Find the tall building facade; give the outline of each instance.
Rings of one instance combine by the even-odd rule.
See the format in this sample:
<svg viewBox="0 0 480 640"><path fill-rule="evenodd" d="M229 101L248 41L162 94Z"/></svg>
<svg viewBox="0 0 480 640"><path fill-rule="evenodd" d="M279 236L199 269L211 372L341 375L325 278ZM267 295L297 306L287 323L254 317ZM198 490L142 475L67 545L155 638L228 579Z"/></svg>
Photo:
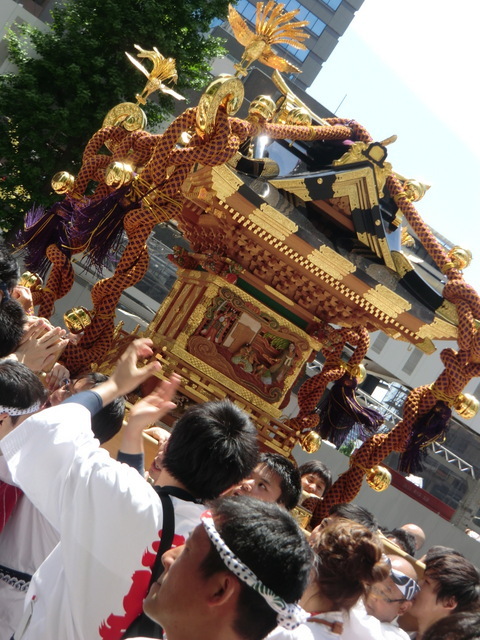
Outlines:
<svg viewBox="0 0 480 640"><path fill-rule="evenodd" d="M299 10L296 20L310 22L306 29L311 37L305 42L307 49L302 51L289 45L280 45L276 47L277 52L301 70L301 74L291 74L289 78L293 84L305 91L310 86L339 40L350 24L356 12L361 6L364 0L301 0L283 0L285 11ZM227 39L226 48L232 58L239 60L242 54L243 48L235 41L228 22L218 22L213 31L213 35ZM242 15L252 28L255 22L256 0L240 0L234 7Z"/></svg>

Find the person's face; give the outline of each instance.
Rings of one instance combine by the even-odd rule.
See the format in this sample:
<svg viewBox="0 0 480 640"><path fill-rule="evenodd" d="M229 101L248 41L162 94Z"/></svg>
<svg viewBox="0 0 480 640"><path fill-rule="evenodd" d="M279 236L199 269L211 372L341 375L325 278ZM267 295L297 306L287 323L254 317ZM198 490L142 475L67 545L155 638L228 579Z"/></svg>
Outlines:
<svg viewBox="0 0 480 640"><path fill-rule="evenodd" d="M72 395L83 391L92 389L95 385L87 376L76 380L70 380L60 387L49 396L49 402L51 406L55 406L59 404L64 400L68 398Z"/></svg>
<svg viewBox="0 0 480 640"><path fill-rule="evenodd" d="M451 607L446 607L442 600L437 601L437 594L440 586L437 580L428 577L428 573L426 573L423 579L419 582L420 590L413 600L411 609L409 613L418 620L420 626L427 628L436 621L443 618L452 613Z"/></svg>
<svg viewBox="0 0 480 640"><path fill-rule="evenodd" d="M204 578L200 566L212 547L203 525L199 524L195 529L184 545L169 550L162 557L164 572L157 582L154 582L144 602L144 610L147 615L162 625L168 638L172 639L188 637L205 616L206 600L209 584L209 578Z"/></svg>
<svg viewBox="0 0 480 640"><path fill-rule="evenodd" d="M166 435L160 439L159 442L157 453L148 471L149 476L155 481L157 480L163 467L163 457L166 447L168 440L168 435Z"/></svg>
<svg viewBox="0 0 480 640"><path fill-rule="evenodd" d="M308 473L303 475L301 479L302 487L306 492L313 494L321 498L324 493L326 488L326 484L324 480L317 474L313 473Z"/></svg>
<svg viewBox="0 0 480 640"><path fill-rule="evenodd" d="M404 612L410 607L410 603L406 600L398 587L389 576L387 579L371 586L367 595L364 600L367 613L375 617L382 622L391 622L399 615Z"/></svg>
<svg viewBox="0 0 480 640"><path fill-rule="evenodd" d="M277 503L281 495L281 479L276 473L269 469L265 463L260 463L253 471L249 478L244 479L240 484L225 493L229 495L245 495L268 502Z"/></svg>

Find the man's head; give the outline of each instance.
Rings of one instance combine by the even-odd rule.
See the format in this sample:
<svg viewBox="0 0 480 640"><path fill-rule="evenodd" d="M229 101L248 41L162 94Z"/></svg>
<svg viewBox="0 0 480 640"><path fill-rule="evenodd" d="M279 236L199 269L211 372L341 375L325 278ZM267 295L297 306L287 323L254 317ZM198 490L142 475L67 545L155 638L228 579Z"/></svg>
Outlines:
<svg viewBox="0 0 480 640"><path fill-rule="evenodd" d="M247 415L229 401L202 403L188 409L182 417L176 422L164 453L163 467L194 496L204 501L213 499L251 473L258 460L257 431Z"/></svg>
<svg viewBox="0 0 480 640"><path fill-rule="evenodd" d="M125 401L123 397L119 397L104 407L91 418L91 427L94 434L101 444L108 441L121 430L125 412ZM50 395L48 400L51 406L55 406L59 404L64 400L79 392L93 389L99 384L106 381L109 378L103 374L95 372L89 372L73 380L69 380L65 384Z"/></svg>
<svg viewBox="0 0 480 640"><path fill-rule="evenodd" d="M288 513L276 505L262 501L238 497L220 499L211 506L213 521L207 520L196 528L184 547L169 550L163 557L165 570L160 584L154 583L144 603L145 612L162 625L169 640L181 640L190 636L193 628L198 638L226 635L244 640L260 640L278 625L278 599L292 605L300 598L306 585L312 564L312 555L304 535ZM257 588L252 588L253 581L248 583L251 571L257 579ZM273 596L277 597L277 611L272 608L275 604Z"/></svg>
<svg viewBox="0 0 480 640"><path fill-rule="evenodd" d="M441 620L429 627L423 636L423 640L480 640L480 612L476 612L468 613L465 612L461 613L455 613Z"/></svg>
<svg viewBox="0 0 480 640"><path fill-rule="evenodd" d="M229 496L246 495L268 502L275 502L282 505L290 511L297 505L301 491L300 473L296 465L282 455L274 453L262 453L257 465L248 478L244 479L237 485L225 493Z"/></svg>
<svg viewBox="0 0 480 640"><path fill-rule="evenodd" d="M17 348L21 340L23 334L25 321L25 314L22 307L19 302L12 297L13 290L17 284L19 276L19 271L17 261L12 256L4 244L0 239L0 357L4 357L14 352Z"/></svg>
<svg viewBox="0 0 480 640"><path fill-rule="evenodd" d="M26 366L14 360L0 360L0 422L7 430L42 407L46 399L46 391L38 377Z"/></svg>
<svg viewBox="0 0 480 640"><path fill-rule="evenodd" d="M417 551L422 547L425 542L425 534L423 530L418 525L410 523L411 524L406 524L401 526L400 528L406 531L410 534L415 538L415 546Z"/></svg>
<svg viewBox="0 0 480 640"><path fill-rule="evenodd" d="M411 556L414 557L416 550L416 542L414 536L404 529L400 528L396 528L389 531L384 532L385 537L391 541Z"/></svg>
<svg viewBox="0 0 480 640"><path fill-rule="evenodd" d="M415 597L410 614L417 619L420 630L428 628L435 622L454 613L473 611L480 609L480 575L478 569L464 557L450 553L442 555L435 554L426 560L424 577L420 584L421 588L419 594Z"/></svg>
<svg viewBox="0 0 480 640"><path fill-rule="evenodd" d="M301 476L302 489L307 492L315 495L321 498L330 489L332 482L332 474L326 465L319 461L315 460L311 460L303 464L298 468Z"/></svg>
<svg viewBox="0 0 480 640"><path fill-rule="evenodd" d="M390 574L386 579L371 586L365 598L365 607L369 615L374 616L382 622L391 622L400 615L404 614L411 608L413 599L419 589L417 581L417 574L411 563L407 560L399 556L393 555L389 556L391 567Z"/></svg>

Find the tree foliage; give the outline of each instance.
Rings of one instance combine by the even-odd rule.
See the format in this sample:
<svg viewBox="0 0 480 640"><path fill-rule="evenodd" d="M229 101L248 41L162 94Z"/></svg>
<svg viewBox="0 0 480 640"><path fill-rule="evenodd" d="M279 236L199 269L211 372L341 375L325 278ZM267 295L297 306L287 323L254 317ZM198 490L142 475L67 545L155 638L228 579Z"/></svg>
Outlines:
<svg viewBox="0 0 480 640"><path fill-rule="evenodd" d="M18 68L18 73L0 75L0 228L9 229L21 220L25 211L35 204L48 205L59 198L51 190L50 179L58 170L66 170L75 174L79 167L83 148L92 134L100 127L107 112L119 102L135 101L135 94L142 90L146 79L126 60L125 51L135 54L134 43L151 50L155 46L164 56L176 58L178 77L177 89L180 93L187 88L201 89L208 81L210 60L221 51L220 42L208 36L209 25L214 18L226 16L228 0L103 0L70 0L52 10L53 21L48 31L40 31L27 25L8 33L9 58ZM157 124L173 109L171 98L158 96L158 104L148 103L146 109L150 126Z"/></svg>

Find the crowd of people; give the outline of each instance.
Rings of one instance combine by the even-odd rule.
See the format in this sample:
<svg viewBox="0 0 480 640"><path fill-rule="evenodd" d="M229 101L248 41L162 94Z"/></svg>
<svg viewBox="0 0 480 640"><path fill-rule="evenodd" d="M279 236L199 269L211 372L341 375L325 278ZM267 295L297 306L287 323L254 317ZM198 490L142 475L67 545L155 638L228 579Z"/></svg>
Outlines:
<svg viewBox="0 0 480 640"><path fill-rule="evenodd" d="M31 315L28 291L18 287L18 264L2 244L0 256L0 640L109 640L157 638L172 640L275 640L368 639L465 640L480 639L480 573L459 551L445 547L429 547L421 527L409 523L387 531L367 509L353 503L336 505L313 532L300 527L292 512L306 500L321 499L333 482L326 465L315 459L300 466L278 453L258 451L257 430L246 413L228 401L201 403L185 411L169 431L155 425L172 409L180 380L175 374L133 405L125 422L125 396L160 371L148 339L135 340L124 352L110 378L90 371L72 380L58 356L69 339L67 332ZM144 430L158 441L158 454L146 470L143 448ZM121 430L117 461L101 445ZM426 554L416 559L423 546Z"/></svg>

